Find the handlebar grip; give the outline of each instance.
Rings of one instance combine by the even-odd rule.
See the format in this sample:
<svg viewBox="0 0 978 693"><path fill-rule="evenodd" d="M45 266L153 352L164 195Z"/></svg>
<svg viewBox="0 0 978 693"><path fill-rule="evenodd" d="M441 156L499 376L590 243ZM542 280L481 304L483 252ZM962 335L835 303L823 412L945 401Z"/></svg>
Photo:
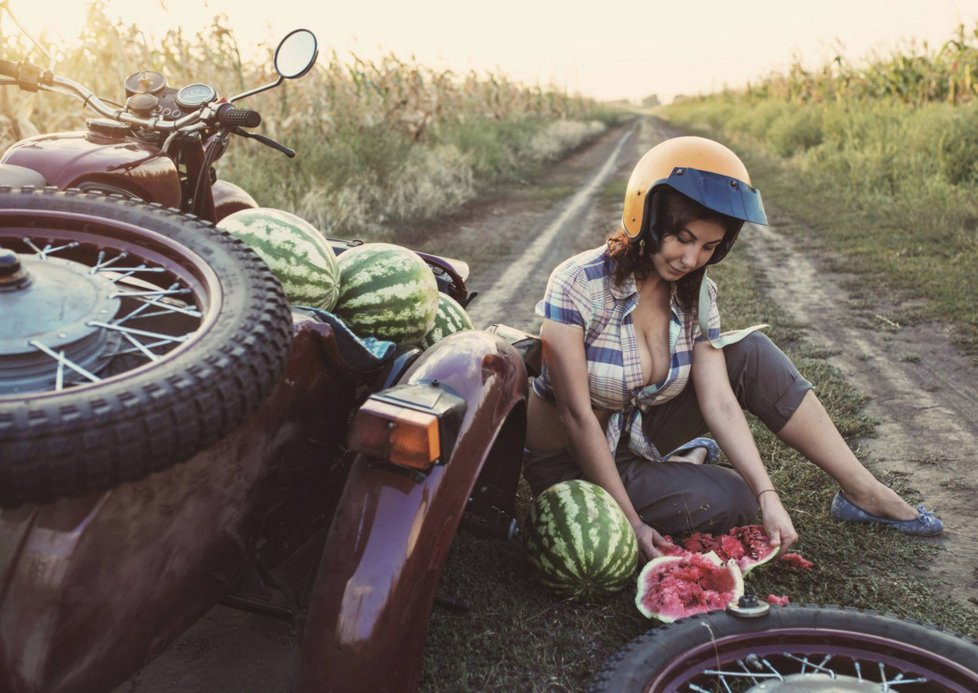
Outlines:
<svg viewBox="0 0 978 693"><path fill-rule="evenodd" d="M18 65L14 62L4 60L0 60L0 75L4 75L16 79L18 76Z"/></svg>
<svg viewBox="0 0 978 693"><path fill-rule="evenodd" d="M250 109L242 109L236 108L227 103L218 108L217 118L218 123L229 126L236 126L253 128L261 124L261 117L258 112Z"/></svg>

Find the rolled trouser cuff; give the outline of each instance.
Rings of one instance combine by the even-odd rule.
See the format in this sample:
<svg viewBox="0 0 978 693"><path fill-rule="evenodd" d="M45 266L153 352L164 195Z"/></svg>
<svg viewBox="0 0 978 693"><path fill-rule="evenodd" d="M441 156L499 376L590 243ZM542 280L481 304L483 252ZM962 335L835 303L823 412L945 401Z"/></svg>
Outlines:
<svg viewBox="0 0 978 693"><path fill-rule="evenodd" d="M738 342L727 346L723 349L731 386L741 406L756 416L774 433L780 431L800 405L806 394L812 387L811 383L801 375L789 358L764 333L754 332Z"/></svg>

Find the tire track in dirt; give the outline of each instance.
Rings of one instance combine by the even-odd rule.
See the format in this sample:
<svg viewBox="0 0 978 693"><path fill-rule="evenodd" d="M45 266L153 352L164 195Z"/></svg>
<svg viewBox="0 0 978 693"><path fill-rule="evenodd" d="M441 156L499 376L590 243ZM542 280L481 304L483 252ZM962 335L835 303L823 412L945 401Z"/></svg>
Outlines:
<svg viewBox="0 0 978 693"><path fill-rule="evenodd" d="M561 251L566 244L556 243L558 239L577 228L585 226L584 220L594 207L596 194L622 164L621 153L627 142L632 139L637 127L633 126L620 137L599 169L590 176L571 197L561 202L555 218L540 230L532 229L528 236L534 239L521 253L518 259L510 264L486 292L481 301L473 304L469 310L470 316L476 326L483 326L498 318L499 306L510 305L517 295L530 295L523 281L529 277L549 276L550 272L560 260L552 261L555 251ZM543 297L543 290L538 295Z"/></svg>
<svg viewBox="0 0 978 693"><path fill-rule="evenodd" d="M754 227L740 236L773 301L791 318L803 326L806 341L830 353L829 362L840 370L857 391L871 398L863 410L878 422L877 437L859 440L860 449L874 467L905 476L931 509L935 509L946 524L943 537L925 540L943 544L942 556L931 564L925 576L962 601L974 603L978 592L978 569L974 558L978 543L978 507L974 501L978 488L978 396L978 369L951 346L946 328L934 323L904 326L886 317L888 307L882 302L872 307L855 306L847 287L855 277L828 270L795 240L811 232L771 213L772 226Z"/></svg>

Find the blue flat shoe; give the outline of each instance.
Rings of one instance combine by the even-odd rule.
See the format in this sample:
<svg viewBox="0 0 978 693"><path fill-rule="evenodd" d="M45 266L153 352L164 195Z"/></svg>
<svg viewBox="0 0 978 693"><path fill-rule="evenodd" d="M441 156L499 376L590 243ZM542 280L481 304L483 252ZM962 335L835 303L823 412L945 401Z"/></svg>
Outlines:
<svg viewBox="0 0 978 693"><path fill-rule="evenodd" d="M875 523L893 528L903 533L918 536L933 536L939 534L943 531L943 523L932 511L928 511L922 503L917 508L919 514L917 518L909 520L895 520L874 515L862 509L845 496L842 491L838 491L834 497L831 506L831 515L837 519L850 522L865 523Z"/></svg>
<svg viewBox="0 0 978 693"><path fill-rule="evenodd" d="M717 464L721 451L717 443L712 439L708 437L698 437L693 439L664 456L663 460L667 461L673 456L682 454L702 447L706 450L707 456L705 461L710 464Z"/></svg>

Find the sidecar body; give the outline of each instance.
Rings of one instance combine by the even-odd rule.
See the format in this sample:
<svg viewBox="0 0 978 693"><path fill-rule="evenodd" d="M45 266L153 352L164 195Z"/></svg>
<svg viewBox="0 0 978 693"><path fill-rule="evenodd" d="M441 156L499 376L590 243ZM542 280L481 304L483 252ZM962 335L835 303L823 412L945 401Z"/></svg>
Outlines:
<svg viewBox="0 0 978 693"><path fill-rule="evenodd" d="M482 527L510 528L524 435L527 371L519 353L505 340L485 331L466 331L446 338L425 351L408 347L382 359L366 354L339 325L297 312L293 314L293 342L285 374L262 404L230 434L171 468L103 491L0 510L0 691L110 691L155 657L213 605L234 595L244 579L265 579L269 593L279 593L271 573L303 551L314 557L304 583L278 611L291 611L302 633L302 663L294 684L301 690L410 690L417 686L427 621L443 563L464 514L478 516Z"/></svg>

